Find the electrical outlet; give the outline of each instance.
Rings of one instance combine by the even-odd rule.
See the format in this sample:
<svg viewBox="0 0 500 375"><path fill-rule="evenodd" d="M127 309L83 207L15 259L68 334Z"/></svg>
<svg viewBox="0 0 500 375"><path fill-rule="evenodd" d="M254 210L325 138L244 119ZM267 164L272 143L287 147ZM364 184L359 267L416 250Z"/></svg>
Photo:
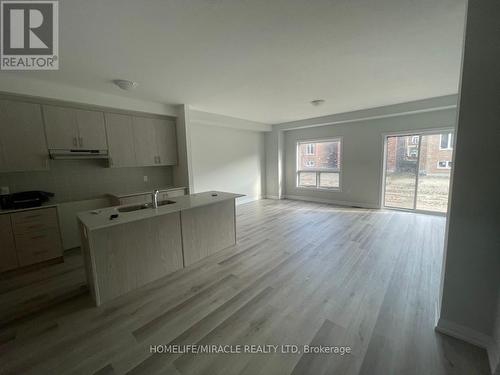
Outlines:
<svg viewBox="0 0 500 375"><path fill-rule="evenodd" d="M143 176L143 180L144 182L148 182L148 176Z"/></svg>
<svg viewBox="0 0 500 375"><path fill-rule="evenodd" d="M0 188L0 195L5 195L10 194L10 190L8 186L3 186L1 187Z"/></svg>

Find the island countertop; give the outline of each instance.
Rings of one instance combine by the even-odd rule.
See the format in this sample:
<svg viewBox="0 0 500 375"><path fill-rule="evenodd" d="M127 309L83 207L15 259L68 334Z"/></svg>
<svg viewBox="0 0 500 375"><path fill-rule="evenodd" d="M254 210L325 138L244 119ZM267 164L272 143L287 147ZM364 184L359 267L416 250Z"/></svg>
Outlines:
<svg viewBox="0 0 500 375"><path fill-rule="evenodd" d="M118 209L122 207L126 207L131 205L112 207L89 211L82 212L77 215L79 219L87 230L95 230L122 224L177 212L191 209L245 196L244 195L217 191L210 191L201 193L193 194L170 198L168 200L176 203L163 205L155 209L153 208L142 209L129 212L119 212ZM118 215L118 217L110 220L111 215Z"/></svg>

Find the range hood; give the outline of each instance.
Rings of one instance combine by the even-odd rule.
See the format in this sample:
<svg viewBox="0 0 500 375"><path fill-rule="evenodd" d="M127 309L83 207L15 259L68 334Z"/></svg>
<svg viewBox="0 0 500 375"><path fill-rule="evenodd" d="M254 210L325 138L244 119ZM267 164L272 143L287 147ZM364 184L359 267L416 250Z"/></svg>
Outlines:
<svg viewBox="0 0 500 375"><path fill-rule="evenodd" d="M49 150L50 159L108 159L108 150L88 150L80 149L70 150L53 149Z"/></svg>

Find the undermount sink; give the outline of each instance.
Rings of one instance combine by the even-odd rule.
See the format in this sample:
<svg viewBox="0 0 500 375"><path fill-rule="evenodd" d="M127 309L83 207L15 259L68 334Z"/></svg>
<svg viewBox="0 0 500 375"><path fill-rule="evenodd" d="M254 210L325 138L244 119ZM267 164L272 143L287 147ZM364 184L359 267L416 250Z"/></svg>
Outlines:
<svg viewBox="0 0 500 375"><path fill-rule="evenodd" d="M144 203L146 204L141 204L137 205L129 206L118 208L119 213L120 212L131 212L140 210L153 208L151 203ZM172 204L176 203L176 202L168 200L163 200L165 201L159 201L158 203L158 207L170 204Z"/></svg>

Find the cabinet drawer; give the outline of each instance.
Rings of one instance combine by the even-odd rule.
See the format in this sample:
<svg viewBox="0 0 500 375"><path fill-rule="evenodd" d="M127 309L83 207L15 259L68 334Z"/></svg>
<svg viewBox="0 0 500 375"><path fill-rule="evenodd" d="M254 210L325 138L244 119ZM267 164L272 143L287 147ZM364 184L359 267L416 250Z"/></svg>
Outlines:
<svg viewBox="0 0 500 375"><path fill-rule="evenodd" d="M21 266L29 265L62 256L62 248L58 228L50 229L36 231L32 231L31 233L15 234L15 239L19 262Z"/></svg>
<svg viewBox="0 0 500 375"><path fill-rule="evenodd" d="M28 234L34 231L37 231L51 229L58 229L57 211L56 208L48 208L46 209L42 209L19 212L11 215L13 230L16 235Z"/></svg>

